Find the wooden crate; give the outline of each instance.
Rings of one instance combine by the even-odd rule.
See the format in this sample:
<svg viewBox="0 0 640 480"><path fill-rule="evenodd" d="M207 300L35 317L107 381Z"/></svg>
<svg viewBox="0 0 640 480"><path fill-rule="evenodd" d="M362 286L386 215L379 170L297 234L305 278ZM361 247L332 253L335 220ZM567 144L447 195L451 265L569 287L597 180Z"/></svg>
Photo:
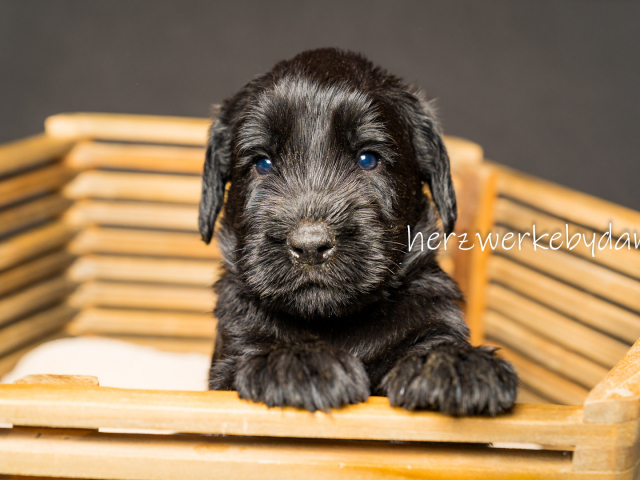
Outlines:
<svg viewBox="0 0 640 480"><path fill-rule="evenodd" d="M377 398L327 414L290 409L271 409L239 400L234 392L182 392L129 390L100 387L93 378L38 376L0 387L0 422L14 426L0 429L0 476L126 479L247 478L637 478L639 474L640 344L635 342L640 336L640 251L633 249L596 251L595 257L585 248L534 251L530 240L524 240L522 250L448 248L440 262L459 282L467 297L466 309L474 343L500 344L506 357L516 365L523 382L518 404L512 413L495 418L454 418L432 412L411 412L390 408L386 399ZM0 375L9 371L23 354L44 341L65 336L104 335L170 350L212 352L216 321L210 315L215 299L210 287L218 273L218 250L199 241L197 218L204 141L209 120L93 114L65 114L47 119L46 133L0 147ZM482 148L461 139L447 138L460 206L457 233L528 232L534 222L540 234L569 228L571 233L607 232L611 222L614 239L640 230L640 214L483 160ZM147 433L104 433L100 429L133 429Z"/></svg>

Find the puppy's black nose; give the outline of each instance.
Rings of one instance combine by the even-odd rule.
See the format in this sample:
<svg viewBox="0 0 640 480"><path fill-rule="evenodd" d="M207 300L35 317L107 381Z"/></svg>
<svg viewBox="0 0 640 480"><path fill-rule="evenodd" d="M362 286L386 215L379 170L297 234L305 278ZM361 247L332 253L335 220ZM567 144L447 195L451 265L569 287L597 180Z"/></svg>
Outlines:
<svg viewBox="0 0 640 480"><path fill-rule="evenodd" d="M335 242L329 230L323 223L315 222L310 223L302 223L291 232L287 239L287 243L294 260L300 263L312 265L322 263L332 257L336 250Z"/></svg>

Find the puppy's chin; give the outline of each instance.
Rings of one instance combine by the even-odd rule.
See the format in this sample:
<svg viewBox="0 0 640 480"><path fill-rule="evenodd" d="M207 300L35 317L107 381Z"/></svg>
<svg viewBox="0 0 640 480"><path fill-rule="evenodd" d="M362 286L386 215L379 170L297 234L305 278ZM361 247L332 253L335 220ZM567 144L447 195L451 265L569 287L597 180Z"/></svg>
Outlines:
<svg viewBox="0 0 640 480"><path fill-rule="evenodd" d="M342 289L333 288L317 285L306 285L299 288L285 292L281 295L274 296L267 299L263 298L263 302L270 307L296 317L310 320L333 319L351 314L362 308L366 303L366 297L349 295Z"/></svg>
<svg viewBox="0 0 640 480"><path fill-rule="evenodd" d="M307 319L335 319L355 313L371 302L380 298L381 290L397 269L397 263L390 263L390 255L385 260L360 258L358 264L337 260L323 266L303 267L292 262L286 254L278 255L274 251L272 256L247 254L237 265L240 272L239 277L250 292L258 298L262 306L274 312L281 312L295 317ZM257 262L249 264L253 258Z"/></svg>

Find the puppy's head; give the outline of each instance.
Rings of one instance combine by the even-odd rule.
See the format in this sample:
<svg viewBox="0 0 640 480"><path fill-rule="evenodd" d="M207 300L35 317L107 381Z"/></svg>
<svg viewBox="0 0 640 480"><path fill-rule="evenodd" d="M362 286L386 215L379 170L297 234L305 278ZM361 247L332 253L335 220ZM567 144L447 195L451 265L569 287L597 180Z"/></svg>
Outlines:
<svg viewBox="0 0 640 480"><path fill-rule="evenodd" d="M251 82L223 105L211 129L205 164L199 224L204 242L210 242L217 216L222 206L226 183L231 181L219 238L226 266L267 307L310 319L351 313L384 294L387 283L399 276L406 249L407 224L413 227L428 215L428 200L422 193L422 185L427 182L447 233L453 229L456 217L456 203L449 170L449 162L431 107L413 90L360 56L331 49L310 51L276 65L272 71Z"/></svg>

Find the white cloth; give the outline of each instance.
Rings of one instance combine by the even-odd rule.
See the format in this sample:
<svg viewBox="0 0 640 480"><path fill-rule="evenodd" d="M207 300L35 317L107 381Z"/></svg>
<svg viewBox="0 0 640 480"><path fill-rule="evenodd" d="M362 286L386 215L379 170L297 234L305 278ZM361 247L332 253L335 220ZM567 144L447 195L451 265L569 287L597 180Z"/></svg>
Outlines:
<svg viewBox="0 0 640 480"><path fill-rule="evenodd" d="M156 390L175 390L192 391L207 390L207 381L210 364L210 356L199 353L180 353L163 351L152 347L134 344L118 340L96 337L77 337L56 340L42 344L24 355L14 369L1 379L0 383L9 383L31 374L88 375L97 377L101 386L122 388Z"/></svg>

